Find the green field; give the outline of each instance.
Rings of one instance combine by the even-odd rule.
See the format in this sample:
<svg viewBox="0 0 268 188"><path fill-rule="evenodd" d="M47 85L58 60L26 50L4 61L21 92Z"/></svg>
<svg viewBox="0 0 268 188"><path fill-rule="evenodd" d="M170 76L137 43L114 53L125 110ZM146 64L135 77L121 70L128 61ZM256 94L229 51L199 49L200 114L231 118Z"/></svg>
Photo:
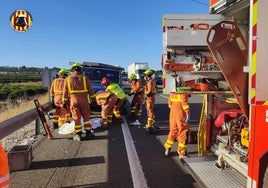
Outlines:
<svg viewBox="0 0 268 188"><path fill-rule="evenodd" d="M30 73L0 73L0 83L14 83L31 82L35 82L42 81L42 77L40 73L34 73L28 72Z"/></svg>
<svg viewBox="0 0 268 188"><path fill-rule="evenodd" d="M0 99L1 101L10 100L25 99L26 100L33 96L46 93L48 92L48 88L42 86L42 77L40 73L34 72L21 73L19 72L3 72L5 73L0 73Z"/></svg>

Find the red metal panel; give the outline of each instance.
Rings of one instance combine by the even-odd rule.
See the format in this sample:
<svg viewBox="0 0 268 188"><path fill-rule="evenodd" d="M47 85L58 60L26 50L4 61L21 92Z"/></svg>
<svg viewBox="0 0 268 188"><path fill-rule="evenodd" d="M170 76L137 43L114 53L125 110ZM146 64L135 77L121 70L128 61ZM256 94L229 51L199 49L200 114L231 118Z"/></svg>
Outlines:
<svg viewBox="0 0 268 188"><path fill-rule="evenodd" d="M251 124L250 139L249 152L248 171L248 175L255 180L256 180L257 184L260 183L260 177L259 177L261 166L260 161L263 156L268 150L267 138L268 134L268 106L262 105L252 105L251 112Z"/></svg>
<svg viewBox="0 0 268 188"><path fill-rule="evenodd" d="M210 6L211 6L217 3L218 2L220 1L218 0L210 0Z"/></svg>

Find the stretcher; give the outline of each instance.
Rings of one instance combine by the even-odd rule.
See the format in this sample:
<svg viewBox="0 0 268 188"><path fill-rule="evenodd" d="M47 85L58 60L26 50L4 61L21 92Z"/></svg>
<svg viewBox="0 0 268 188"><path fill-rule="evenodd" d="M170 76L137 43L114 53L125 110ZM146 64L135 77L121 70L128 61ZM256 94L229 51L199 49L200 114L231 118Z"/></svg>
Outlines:
<svg viewBox="0 0 268 188"><path fill-rule="evenodd" d="M49 122L46 117L47 115L48 117L47 113L44 108L40 103L38 100L39 99L35 99L34 101L36 108L37 111L40 119L44 128L45 132L46 132L47 136L48 139L52 139L53 137L50 129Z"/></svg>
<svg viewBox="0 0 268 188"><path fill-rule="evenodd" d="M207 36L207 40L208 46L221 70L232 91L236 98L241 109L248 119L249 112L248 99L248 74L243 71L243 67L247 66L248 51L246 42L243 36L235 22L227 21L222 21L211 28Z"/></svg>

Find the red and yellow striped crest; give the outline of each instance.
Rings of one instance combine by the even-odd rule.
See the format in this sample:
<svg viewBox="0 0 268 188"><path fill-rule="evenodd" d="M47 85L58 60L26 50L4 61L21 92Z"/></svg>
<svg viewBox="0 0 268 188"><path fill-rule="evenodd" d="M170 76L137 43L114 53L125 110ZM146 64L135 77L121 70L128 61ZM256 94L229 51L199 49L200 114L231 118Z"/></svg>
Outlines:
<svg viewBox="0 0 268 188"><path fill-rule="evenodd" d="M14 12L13 13L10 18L10 23L13 29L19 32L23 32L29 30L32 24L32 17L29 12L28 12L24 10L18 10Z"/></svg>

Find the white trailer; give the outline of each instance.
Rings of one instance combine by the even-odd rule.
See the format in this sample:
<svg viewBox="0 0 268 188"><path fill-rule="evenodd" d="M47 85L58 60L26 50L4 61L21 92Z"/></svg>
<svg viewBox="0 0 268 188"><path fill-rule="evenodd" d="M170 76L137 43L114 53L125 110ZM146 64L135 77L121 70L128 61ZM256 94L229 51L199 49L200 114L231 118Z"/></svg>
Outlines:
<svg viewBox="0 0 268 188"><path fill-rule="evenodd" d="M148 63L146 62L135 62L131 64L128 67L128 78L131 74L135 73L133 74L136 74L139 79L144 80L143 74L145 70L149 68Z"/></svg>

